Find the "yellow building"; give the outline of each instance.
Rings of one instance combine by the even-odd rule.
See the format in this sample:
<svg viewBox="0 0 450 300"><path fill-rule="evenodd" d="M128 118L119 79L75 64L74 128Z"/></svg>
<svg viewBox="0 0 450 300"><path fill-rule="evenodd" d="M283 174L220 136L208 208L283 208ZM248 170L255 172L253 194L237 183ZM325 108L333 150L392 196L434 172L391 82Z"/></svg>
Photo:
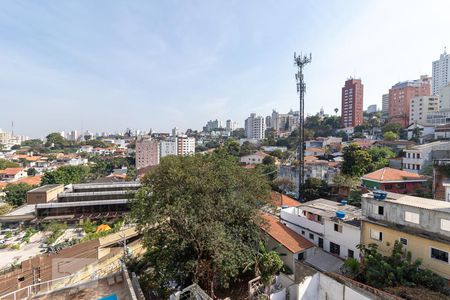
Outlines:
<svg viewBox="0 0 450 300"><path fill-rule="evenodd" d="M366 245L371 244L377 244L380 252L384 255L390 255L395 241L400 241L406 250L411 252L413 259L421 259L423 267L427 268L445 278L450 280L450 262L449 258L450 250L450 202L441 201L399 194L389 193L386 199L380 200L375 199L372 193L363 195L362 202L363 220L361 234L361 243Z"/></svg>

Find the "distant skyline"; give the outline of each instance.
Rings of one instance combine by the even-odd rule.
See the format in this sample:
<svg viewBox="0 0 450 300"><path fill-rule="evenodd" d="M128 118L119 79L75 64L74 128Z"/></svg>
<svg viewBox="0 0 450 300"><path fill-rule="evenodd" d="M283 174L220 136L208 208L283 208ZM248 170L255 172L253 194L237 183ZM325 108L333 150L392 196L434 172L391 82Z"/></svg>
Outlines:
<svg viewBox="0 0 450 300"><path fill-rule="evenodd" d="M119 131L128 128L169 132L172 127L199 129L210 119L232 119L242 126L246 117L252 112L266 117L274 108L281 112L298 109L294 75L293 52L313 53L312 62L305 70L307 89L305 110L312 115L324 107L325 113L334 114L334 107L340 108L341 88L348 77L361 78L364 85L364 108L374 103L381 107L381 99L391 86L400 81L416 79L423 74L431 75L432 62L450 45L450 20L448 16L450 1L387 1L226 1L101 1L7 1L0 6L0 128L9 132L13 120L15 133L42 138L49 132L88 129L92 131Z"/></svg>

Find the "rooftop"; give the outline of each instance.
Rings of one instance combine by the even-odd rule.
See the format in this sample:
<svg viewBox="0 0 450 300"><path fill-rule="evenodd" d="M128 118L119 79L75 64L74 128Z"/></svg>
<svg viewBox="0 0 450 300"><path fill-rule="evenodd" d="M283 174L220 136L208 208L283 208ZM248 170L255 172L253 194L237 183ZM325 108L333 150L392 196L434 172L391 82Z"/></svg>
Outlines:
<svg viewBox="0 0 450 300"><path fill-rule="evenodd" d="M52 190L56 188L62 187L62 185L58 184L48 184L34 189L29 191L28 193L35 193L46 192Z"/></svg>
<svg viewBox="0 0 450 300"><path fill-rule="evenodd" d="M402 170L395 169L387 167L383 168L363 176L362 179L367 180L379 182L389 182L410 181L426 181L425 177L418 174Z"/></svg>
<svg viewBox="0 0 450 300"><path fill-rule="evenodd" d="M436 146L441 145L449 144L449 148L450 147L450 143L449 142L441 141L437 141L429 143L420 145L416 145L405 151L412 150L418 150L425 149L427 148Z"/></svg>
<svg viewBox="0 0 450 300"><path fill-rule="evenodd" d="M291 207L299 206L301 203L294 199L288 196L278 192L272 191L271 194L272 204L276 206L276 207L280 207L284 205Z"/></svg>
<svg viewBox="0 0 450 300"><path fill-rule="evenodd" d="M431 210L437 210L446 212L450 213L450 202L419 197L401 194L393 193L387 193L387 199L379 201L393 203L402 205L414 207ZM367 193L362 196L366 198L373 199L373 193Z"/></svg>
<svg viewBox="0 0 450 300"><path fill-rule="evenodd" d="M2 174L15 175L24 170L23 168L7 168L3 170L0 170L0 174Z"/></svg>
<svg viewBox="0 0 450 300"><path fill-rule="evenodd" d="M359 219L362 213L360 209L354 206L350 205L343 205L339 202L329 200L320 198L315 200L304 203L299 206L301 210L313 213L325 217L332 218L336 216L336 211L341 211L345 212L348 219L355 219L355 218Z"/></svg>
<svg viewBox="0 0 450 300"><path fill-rule="evenodd" d="M269 235L292 253L298 253L315 246L311 242L304 238L288 227L280 222L276 217L266 214L262 214L263 219L268 223L268 227L262 229Z"/></svg>

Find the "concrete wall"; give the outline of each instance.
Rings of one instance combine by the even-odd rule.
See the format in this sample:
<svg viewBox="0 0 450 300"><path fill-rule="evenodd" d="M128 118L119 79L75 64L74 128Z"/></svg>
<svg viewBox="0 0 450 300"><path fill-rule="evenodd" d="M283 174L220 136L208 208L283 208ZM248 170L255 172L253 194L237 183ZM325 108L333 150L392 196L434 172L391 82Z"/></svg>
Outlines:
<svg viewBox="0 0 450 300"><path fill-rule="evenodd" d="M65 186L61 185L59 186L47 191L37 192L35 192L31 191L27 193L27 204L31 204L46 203L50 201L51 200L56 199L58 194L64 191L64 187Z"/></svg>
<svg viewBox="0 0 450 300"><path fill-rule="evenodd" d="M401 238L407 239L407 245L403 248L411 252L413 260L418 258L422 259L422 265L426 268L450 280L450 264L442 261L431 258L431 247L450 253L450 243L439 242L423 238L416 235L406 233L382 226L365 221L363 221L361 240L361 243L367 245L372 243L377 244L380 252L384 255L390 255L395 241ZM371 238L370 233L371 229L379 231L383 233L383 240L379 241Z"/></svg>
<svg viewBox="0 0 450 300"><path fill-rule="evenodd" d="M356 247L360 242L360 236L361 232L360 228L347 224L343 222L336 223L333 221L326 219L324 223L325 227L325 241L327 241L326 245L324 245L324 250L329 251L329 243L330 241L336 244L340 245L340 257L347 259L348 257L348 249L352 250L354 253L354 258L359 259L360 251ZM338 232L334 231L334 224L342 225L342 232Z"/></svg>

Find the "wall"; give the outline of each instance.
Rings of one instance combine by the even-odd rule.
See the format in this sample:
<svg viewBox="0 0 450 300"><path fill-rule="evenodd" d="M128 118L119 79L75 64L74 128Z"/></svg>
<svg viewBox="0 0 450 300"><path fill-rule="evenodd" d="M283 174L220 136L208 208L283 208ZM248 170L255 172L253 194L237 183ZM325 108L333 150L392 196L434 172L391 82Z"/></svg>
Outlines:
<svg viewBox="0 0 450 300"><path fill-rule="evenodd" d="M297 228L299 226L309 230L318 234L322 234L323 236L324 230L324 225L314 221L312 221L303 216L301 209L295 207L292 207L281 210L281 218L283 221L287 221L286 224L288 227L301 234L301 229ZM297 226L291 226L294 224L299 225Z"/></svg>
<svg viewBox="0 0 450 300"><path fill-rule="evenodd" d="M280 255L280 257L285 265L287 265L293 272L295 267L294 264L294 254L291 252L286 248L278 243L278 242L268 235L266 235L266 248L269 250L276 248L276 250L279 254L283 254L285 255Z"/></svg>
<svg viewBox="0 0 450 300"><path fill-rule="evenodd" d="M348 249L353 250L355 259L359 259L359 251L356 247L360 242L360 235L361 233L360 228L350 225L346 224L343 222L336 223L336 222L326 219L324 223L325 225L325 240L327 241L327 245L324 245L327 251L329 251L329 241L334 243L340 245L340 256L345 259L348 258ZM334 224L338 224L342 226L342 232L338 232L334 231Z"/></svg>
<svg viewBox="0 0 450 300"><path fill-rule="evenodd" d="M367 245L373 243L378 245L380 252L384 255L390 255L395 241L401 237L407 239L408 245L404 247L406 250L411 252L413 259L421 258L423 266L444 277L450 280L450 264L431 258L430 255L431 247L433 247L450 253L450 243L445 243L427 239L419 236L406 233L365 221L363 221L361 239L361 243ZM379 231L383 233L383 241L379 241L371 238L370 233L371 228L372 229Z"/></svg>

